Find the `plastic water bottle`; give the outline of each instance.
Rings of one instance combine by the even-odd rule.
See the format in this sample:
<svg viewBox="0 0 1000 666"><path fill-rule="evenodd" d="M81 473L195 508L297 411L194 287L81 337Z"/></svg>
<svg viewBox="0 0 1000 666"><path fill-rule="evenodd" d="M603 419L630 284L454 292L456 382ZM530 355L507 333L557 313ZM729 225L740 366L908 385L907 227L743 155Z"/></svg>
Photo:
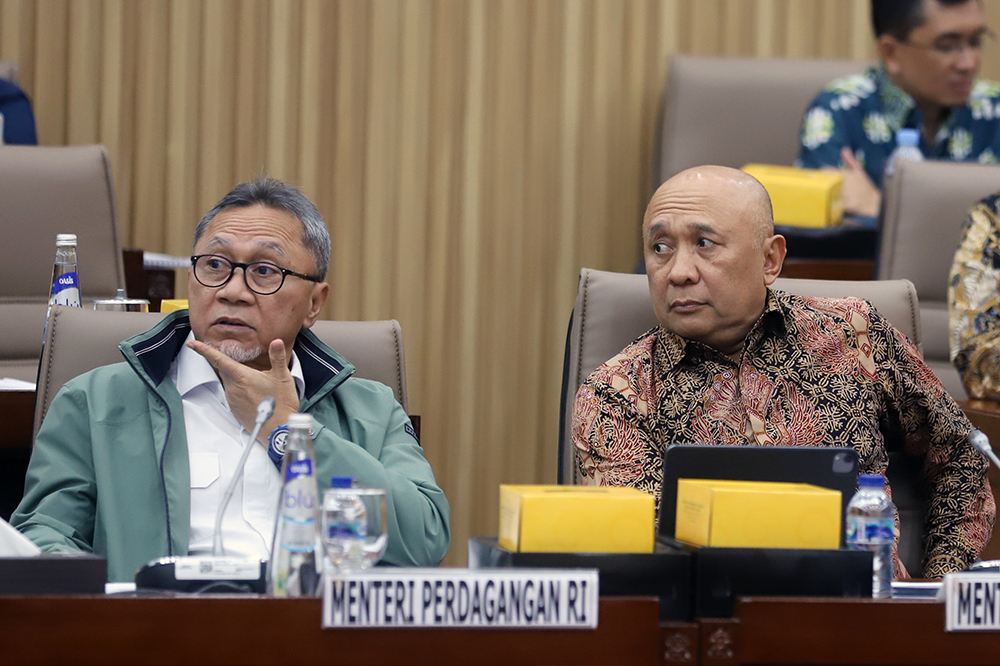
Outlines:
<svg viewBox="0 0 1000 666"><path fill-rule="evenodd" d="M357 487L357 480L352 477L335 476L331 480L331 488L324 493L323 516L323 538L328 561L335 571L361 569L364 565L364 543L367 532L367 517L364 503L353 490Z"/></svg>
<svg viewBox="0 0 1000 666"><path fill-rule="evenodd" d="M906 128L902 128L896 131L897 146L886 160L884 171L884 176L890 176L894 174L897 161L903 159L916 162L923 161L924 157L919 147L920 135L918 129Z"/></svg>
<svg viewBox="0 0 1000 666"><path fill-rule="evenodd" d="M891 585L893 578L892 550L894 538L895 509L884 490L885 481L882 475L859 475L859 490L848 504L846 522L847 535L846 540L849 548L857 550L870 550L873 554L873 598L891 598Z"/></svg>
<svg viewBox="0 0 1000 666"><path fill-rule="evenodd" d="M313 596L317 593L322 555L318 518L319 505L315 475L314 453L311 435L311 417L306 414L292 414L289 418L289 430L282 467L283 486L281 491L267 577L267 589L271 595L285 597Z"/></svg>
<svg viewBox="0 0 1000 666"><path fill-rule="evenodd" d="M73 234L57 234L56 239L56 255L52 275L49 307L56 305L63 305L81 307L81 300L78 274L77 253L77 236Z"/></svg>
<svg viewBox="0 0 1000 666"><path fill-rule="evenodd" d="M78 273L77 250L77 236L73 234L56 234L56 252L52 275L49 300L46 317L45 328L46 332L52 306L57 305L63 305L77 307L82 307ZM45 335L43 330L43 345Z"/></svg>

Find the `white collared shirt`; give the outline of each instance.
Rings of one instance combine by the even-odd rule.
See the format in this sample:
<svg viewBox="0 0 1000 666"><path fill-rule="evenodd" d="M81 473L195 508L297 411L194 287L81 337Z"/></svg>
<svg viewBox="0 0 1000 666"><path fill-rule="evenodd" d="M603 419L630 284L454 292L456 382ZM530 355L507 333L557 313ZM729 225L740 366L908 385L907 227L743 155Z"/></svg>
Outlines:
<svg viewBox="0 0 1000 666"><path fill-rule="evenodd" d="M266 560L269 556L281 486L280 473L268 456L265 446L250 441L250 433L244 430L230 410L222 384L211 365L197 353L184 345L171 367L170 374L182 398L190 464L191 500L189 554L211 554L216 516L221 499L234 474L245 445L253 446L245 467L242 483L238 483L225 512L222 524L225 554L231 556L242 556ZM291 370L300 399L304 390L302 368L293 351ZM187 340L195 339L192 332Z"/></svg>

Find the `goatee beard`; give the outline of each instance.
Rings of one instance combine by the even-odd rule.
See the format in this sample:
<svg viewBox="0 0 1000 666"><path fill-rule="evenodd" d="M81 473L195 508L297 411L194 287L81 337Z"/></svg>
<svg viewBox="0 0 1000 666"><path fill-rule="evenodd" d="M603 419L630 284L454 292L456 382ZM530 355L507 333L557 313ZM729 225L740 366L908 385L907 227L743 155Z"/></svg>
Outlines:
<svg viewBox="0 0 1000 666"><path fill-rule="evenodd" d="M230 358L239 363L244 364L250 363L259 357L262 352L261 348L257 346L250 349L244 349L237 343L233 341L225 341L221 343L211 345Z"/></svg>

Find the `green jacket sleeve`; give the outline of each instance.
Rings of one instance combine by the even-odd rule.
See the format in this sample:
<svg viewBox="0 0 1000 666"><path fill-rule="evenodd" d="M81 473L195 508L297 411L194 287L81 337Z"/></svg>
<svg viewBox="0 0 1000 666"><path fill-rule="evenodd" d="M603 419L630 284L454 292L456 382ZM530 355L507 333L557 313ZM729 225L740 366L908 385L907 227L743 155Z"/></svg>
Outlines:
<svg viewBox="0 0 1000 666"><path fill-rule="evenodd" d="M417 441L408 417L387 386L364 380L354 380L353 399L365 405L364 410L352 409L346 428L340 423L329 427L313 412L318 425L314 440L317 460L318 482L321 491L329 486L330 477L336 475L355 476L361 486L386 489L388 543L383 562L399 566L436 566L444 558L450 543L449 506Z"/></svg>
<svg viewBox="0 0 1000 666"><path fill-rule="evenodd" d="M11 518L11 523L41 548L43 552L92 552L96 499L96 484L91 445L86 395L65 386L53 400L35 441L25 481L25 495Z"/></svg>

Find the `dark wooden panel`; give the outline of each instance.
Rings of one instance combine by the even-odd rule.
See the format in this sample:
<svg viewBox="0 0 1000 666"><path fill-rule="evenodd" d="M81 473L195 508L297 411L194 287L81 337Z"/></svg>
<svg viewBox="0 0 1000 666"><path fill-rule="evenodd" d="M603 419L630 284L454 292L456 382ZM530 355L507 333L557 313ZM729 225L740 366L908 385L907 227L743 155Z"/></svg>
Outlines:
<svg viewBox="0 0 1000 666"><path fill-rule="evenodd" d="M912 600L746 598L738 602L736 613L740 621L739 664L895 664L928 665L932 664L991 665L1000 663L1000 633L945 633L944 604L932 601Z"/></svg>
<svg viewBox="0 0 1000 666"><path fill-rule="evenodd" d="M30 448L34 413L35 391L0 391L0 421L2 425L0 429L0 449L6 448L23 449Z"/></svg>
<svg viewBox="0 0 1000 666"><path fill-rule="evenodd" d="M496 629L375 629L321 630L321 600L219 596L211 598L0 597L0 623L9 639L0 653L0 664L61 664L66 665L165 664L264 664L465 665L511 665L538 666L618 664L652 665L660 663L658 605L656 598L600 599L598 630Z"/></svg>
<svg viewBox="0 0 1000 666"><path fill-rule="evenodd" d="M781 277L788 278L837 280L874 280L874 261L869 260L835 259L804 259L786 258L782 268Z"/></svg>

